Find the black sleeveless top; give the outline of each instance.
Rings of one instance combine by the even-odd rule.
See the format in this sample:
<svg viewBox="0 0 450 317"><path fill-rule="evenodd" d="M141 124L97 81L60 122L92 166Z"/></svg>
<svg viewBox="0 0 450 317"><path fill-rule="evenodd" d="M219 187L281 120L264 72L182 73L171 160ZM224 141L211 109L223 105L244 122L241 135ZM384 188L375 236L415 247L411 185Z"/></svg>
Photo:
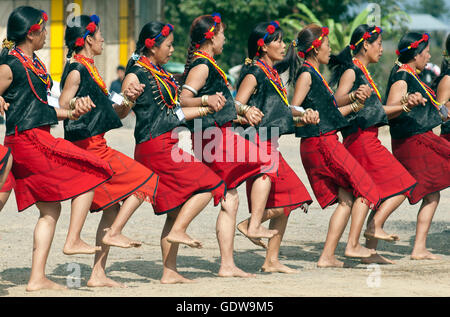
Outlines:
<svg viewBox="0 0 450 317"><path fill-rule="evenodd" d="M223 108L218 112L211 114L209 114L201 118L202 124L202 129L214 126L216 123L219 127L237 118L236 107L235 109L234 100L224 80L211 62L204 58L196 58L189 67L189 70L200 64L207 65L209 70L208 77L205 84L198 92L198 97L205 95L213 95L217 92L222 92L224 97L226 98L226 102ZM194 131L194 120L189 120L187 125L191 131Z"/></svg>
<svg viewBox="0 0 450 317"><path fill-rule="evenodd" d="M159 91L157 90L156 79L151 72L140 66L134 65L128 72L136 75L141 83L145 85L144 92L139 96L133 109L136 115L136 124L134 134L135 139L137 144L144 142L157 137L183 124L178 118L176 114L165 106L164 102L159 103L161 100ZM170 96L162 85L159 84L165 100L170 101ZM167 85L171 90L172 97L176 93L171 85Z"/></svg>
<svg viewBox="0 0 450 317"><path fill-rule="evenodd" d="M449 120L445 122L441 125L441 134L450 134L450 120ZM447 69L447 70L444 76L442 77L449 76L450 76L450 69ZM438 101L439 103L439 100Z"/></svg>
<svg viewBox="0 0 450 317"><path fill-rule="evenodd" d="M70 141L78 141L104 133L112 129L118 128L122 126L121 120L120 119L113 108L113 102L106 96L98 85L91 76L85 66L77 62L73 62L69 65L69 69L66 76L62 77L61 82L61 89L63 89L67 75L73 70L77 70L80 74L81 82L75 97L84 97L89 96L96 107L89 112L83 115L77 120L64 120L64 138Z"/></svg>
<svg viewBox="0 0 450 317"><path fill-rule="evenodd" d="M311 87L305 99L301 105L305 109L310 108L319 112L320 122L316 125L308 125L301 127L295 127L295 133L296 137L308 138L309 137L316 137L334 130L338 131L343 129L344 127L348 126L348 122L344 116L340 112L333 102L333 96L324 84L320 78L310 66L302 65L296 78L298 78L304 72L309 72L311 76Z"/></svg>
<svg viewBox="0 0 450 317"><path fill-rule="evenodd" d="M17 57L11 55L6 56L4 64L8 65L12 71L13 77L11 84L2 96L10 105L6 113L6 135L11 135L15 133L16 126L19 132L42 126L57 124L58 121L55 109L47 104L40 101L33 92L27 77L27 72L36 93L42 100L47 101L47 86L41 81L39 77L30 70L25 68Z"/></svg>
<svg viewBox="0 0 450 317"><path fill-rule="evenodd" d="M258 126L252 127L248 125L245 126L246 130L255 128L258 129L262 127L267 128L267 134L260 131L259 135L261 142L271 138L271 128L278 128L278 135L290 134L295 132L292 112L275 89L270 80L261 68L257 64L250 67L243 73L242 78L251 73L257 80L257 87L247 103L250 106L255 106L265 114Z"/></svg>
<svg viewBox="0 0 450 317"><path fill-rule="evenodd" d="M399 71L394 74L392 84L400 80L404 80L407 84L407 92L410 93L420 92L424 98L428 100L425 106L419 105L411 109L411 112L402 112L401 115L389 121L391 138L396 139L400 139L407 138L414 135L424 133L429 131L443 122L438 111L431 103L424 90L412 75L405 71ZM387 99L391 87L388 85L385 99Z"/></svg>
<svg viewBox="0 0 450 317"><path fill-rule="evenodd" d="M377 95L375 91L373 91L370 97L366 100L364 108L356 113L351 112L346 118L350 125L341 131L344 138L358 131L358 127L364 130L373 126L382 126L388 124L388 119L382 104ZM355 73L355 80L351 91L354 91L358 89L360 85L366 84L370 86L369 82L366 78L362 70L357 67L357 66L353 64L349 65L347 69L352 69Z"/></svg>

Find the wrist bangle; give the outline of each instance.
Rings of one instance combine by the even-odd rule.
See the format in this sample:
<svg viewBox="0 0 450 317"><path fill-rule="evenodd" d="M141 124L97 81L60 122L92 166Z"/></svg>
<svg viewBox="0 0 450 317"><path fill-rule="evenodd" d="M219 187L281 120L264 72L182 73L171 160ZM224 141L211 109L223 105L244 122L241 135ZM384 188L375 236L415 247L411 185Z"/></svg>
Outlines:
<svg viewBox="0 0 450 317"><path fill-rule="evenodd" d="M198 113L200 117L203 117L209 114L211 109L208 107L198 107Z"/></svg>
<svg viewBox="0 0 450 317"><path fill-rule="evenodd" d="M411 112L411 109L406 105L408 104L403 104L402 107L405 112Z"/></svg>
<svg viewBox="0 0 450 317"><path fill-rule="evenodd" d="M71 120L75 121L79 119L80 118L75 118L73 115L73 110L71 110L67 109L67 116L69 120Z"/></svg>
<svg viewBox="0 0 450 317"><path fill-rule="evenodd" d="M130 109L132 109L134 106L134 104L135 103L131 102L124 94L123 99L122 105Z"/></svg>
<svg viewBox="0 0 450 317"><path fill-rule="evenodd" d="M401 102L401 104L408 104L409 95L411 94L407 93L402 97Z"/></svg>
<svg viewBox="0 0 450 317"><path fill-rule="evenodd" d="M71 99L69 103L69 106L70 110L74 110L75 108L75 104L77 100L79 97L75 97Z"/></svg>
<svg viewBox="0 0 450 317"><path fill-rule="evenodd" d="M351 102L355 102L356 100L356 95L354 91L353 91L349 94L349 98Z"/></svg>
<svg viewBox="0 0 450 317"><path fill-rule="evenodd" d="M202 106L208 106L208 95L203 95L201 98L201 102Z"/></svg>
<svg viewBox="0 0 450 317"><path fill-rule="evenodd" d="M247 105L240 104L239 106L238 113L239 115L244 116L248 112L251 107Z"/></svg>

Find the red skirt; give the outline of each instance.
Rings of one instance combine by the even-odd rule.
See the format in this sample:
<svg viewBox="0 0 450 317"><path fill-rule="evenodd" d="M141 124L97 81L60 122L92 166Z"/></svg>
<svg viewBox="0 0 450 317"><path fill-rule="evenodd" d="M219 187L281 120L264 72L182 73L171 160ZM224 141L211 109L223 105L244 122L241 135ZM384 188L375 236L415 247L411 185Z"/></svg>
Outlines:
<svg viewBox="0 0 450 317"><path fill-rule="evenodd" d="M57 202L74 198L97 187L109 179L113 173L108 164L97 157L78 148L71 143L61 138L55 138L49 133L51 127L47 126L23 131L5 137L5 146L9 147L14 159L11 171L16 183L14 189L19 212L38 202Z"/></svg>
<svg viewBox="0 0 450 317"><path fill-rule="evenodd" d="M445 139L449 142L450 142L450 133L448 134L441 134L440 136Z"/></svg>
<svg viewBox="0 0 450 317"><path fill-rule="evenodd" d="M133 194L146 201L153 203L156 193L159 177L151 170L136 161L121 153L107 146L103 133L83 140L72 142L77 146L84 149L105 161L109 164L115 173L109 181L96 188L94 198L90 209L93 213L105 209L125 199Z"/></svg>
<svg viewBox="0 0 450 317"><path fill-rule="evenodd" d="M196 194L206 192L211 192L214 199L214 205L217 206L226 193L226 184L208 167L188 153L178 147L178 136L177 134L172 137L171 131L145 142L136 145L135 152L135 159L142 164L156 172L159 176L159 182L157 192L156 199L153 205L155 214L159 215L167 213L174 210L182 205L191 197Z"/></svg>
<svg viewBox="0 0 450 317"><path fill-rule="evenodd" d="M415 135L405 139L392 139L392 148L394 156L398 159L418 182L409 199L410 204L415 204L428 194L440 191L450 186L450 143L442 138L438 136L431 131L421 134Z"/></svg>
<svg viewBox="0 0 450 317"><path fill-rule="evenodd" d="M338 202L338 192L339 186L352 193L356 197L363 197L365 202L372 209L376 209L381 202L378 188L370 176L364 169L339 141L336 132L331 132L318 137L302 138L300 148L301 157L304 167L317 200L323 209Z"/></svg>
<svg viewBox="0 0 450 317"><path fill-rule="evenodd" d="M276 177L272 181L271 188L266 206L267 209L272 208L284 208L285 215L288 216L292 210L302 207L305 212L307 212L307 207L313 202L306 188L297 175L286 162L278 150L278 142L273 142L270 140L265 141L265 142L258 140L258 146L267 148L268 154L272 156L274 161L277 161ZM254 179L250 179L246 181L247 199L249 210L250 212L252 210L251 203L251 190L253 185Z"/></svg>
<svg viewBox="0 0 450 317"><path fill-rule="evenodd" d="M343 144L352 155L371 177L378 187L382 201L397 195L403 194L409 197L417 182L411 175L385 147L383 146L378 138L378 127L372 127L365 130L360 129L346 138L345 137Z"/></svg>
<svg viewBox="0 0 450 317"><path fill-rule="evenodd" d="M228 189L234 189L247 180L254 177L264 174L271 178L275 178L274 169L275 162L271 162L271 158L260 154L263 152L259 150L258 146L237 134L233 132L230 122L220 127L211 127L204 131L203 134L192 133L193 145L194 153L197 158L201 158L202 162L214 171L219 177L225 181Z"/></svg>

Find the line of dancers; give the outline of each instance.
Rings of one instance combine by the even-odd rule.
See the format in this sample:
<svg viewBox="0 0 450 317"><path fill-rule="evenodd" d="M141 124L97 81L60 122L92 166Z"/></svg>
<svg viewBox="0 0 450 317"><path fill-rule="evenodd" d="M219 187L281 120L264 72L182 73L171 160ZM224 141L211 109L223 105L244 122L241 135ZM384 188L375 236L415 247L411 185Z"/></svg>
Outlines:
<svg viewBox="0 0 450 317"><path fill-rule="evenodd" d="M110 247L134 248L142 243L123 235L122 230L132 215L144 201L152 204L155 214L167 216L161 235L163 267L161 283L192 283L177 271L176 259L180 243L201 249L203 243L187 234L188 225L212 200L219 209L216 226L221 261L218 275L222 277L253 277L253 273L245 272L235 265L233 251L236 228L254 244L267 250L262 271L290 273L298 272L279 262L280 247L290 214L295 209L306 211L313 200L302 182L278 151L278 136L293 134L300 139L300 157L317 201L323 209L335 204L318 267L344 267L336 257L336 248L350 219L350 230L344 256L362 259L363 263L395 263L376 253L378 240L397 241L399 236L382 230L387 218L408 198L410 204L420 203L412 259L439 259L426 249L426 238L443 189L450 185L450 133L449 118L450 76L448 66L449 37L446 43L442 74L431 89L417 76L430 59L428 34L407 33L400 40L397 51L398 59L392 69L384 98L380 93L367 68L369 64L378 63L383 51L381 27L362 24L355 29L346 48L336 56L331 54L328 28L312 24L301 30L286 50L283 31L277 21L259 23L248 37L248 53L238 81L236 98L232 97L227 77L214 58L222 53L226 30L220 14L202 15L192 22L185 71L179 83L163 68L173 54L174 28L170 23L148 22L140 32L135 51L128 63L120 95L109 92L94 63L94 57L103 54L103 40L99 16L81 15L79 25L67 25L64 38L68 51L61 82L61 93L59 100L51 95L52 79L36 53L45 45L47 13L32 7L24 6L15 9L8 18L7 33L0 56L0 111L6 114L6 136L1 151L0 203L2 208L14 188L19 213L35 204L40 214L34 233L31 273L26 290L66 288L46 278L45 267L63 201L71 199L71 216L63 254L95 254L93 269L87 285L91 287L124 287L108 277L105 272ZM132 110L136 115L134 159L106 145L105 133L121 126L121 122ZM81 232L89 211L102 213L94 247L81 239ZM236 224L239 201L237 188L245 182L250 217ZM378 127L389 124L392 141L392 154L378 140ZM179 145L178 132L184 127L191 131L193 153ZM64 139L52 137L49 129L60 120L64 120ZM320 72L321 64L329 65L332 74L330 85ZM358 243L367 217L366 247ZM295 87L292 99L288 100L287 85ZM279 76L286 72L290 75L286 86ZM432 129L441 125L442 136L435 135ZM339 142L337 132L342 132L343 143ZM261 224L269 221L268 229Z"/></svg>

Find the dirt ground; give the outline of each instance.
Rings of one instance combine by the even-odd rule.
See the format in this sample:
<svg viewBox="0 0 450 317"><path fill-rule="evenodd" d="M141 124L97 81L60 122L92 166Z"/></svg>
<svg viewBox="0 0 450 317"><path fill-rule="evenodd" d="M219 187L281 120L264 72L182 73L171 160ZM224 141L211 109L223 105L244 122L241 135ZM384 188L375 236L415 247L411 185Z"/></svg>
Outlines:
<svg viewBox="0 0 450 317"><path fill-rule="evenodd" d="M162 271L159 237L166 216L155 216L151 205L144 203L135 213L125 228L126 235L144 242L143 247L136 249L124 249L114 248L110 253L107 271L110 277L127 285L127 289L91 288L86 287L94 256L64 256L62 249L68 227L70 208L67 202L63 202L63 209L57 228L47 266L47 273L52 280L74 287L66 291L43 291L28 293L24 290L30 273L33 232L38 216L37 207L32 207L19 214L13 194L0 214L0 295L13 297L80 296L94 297L98 296L203 297L247 297L352 296L450 296L450 189L441 192L441 200L429 233L427 246L432 252L442 255L442 261L414 261L410 259L415 233L416 217L419 205L410 206L406 201L388 220L385 226L387 232L397 233L401 239L396 244L379 242L379 253L395 261L396 265L370 266L343 257L348 231L348 227L338 246L337 255L351 267L340 269L318 269L316 265L326 236L329 218L334 210L334 206L321 210L316 200L311 206L307 215L298 209L291 214L284 240L281 247L281 262L300 271L298 274L271 274L259 272L266 253L255 246L237 231L235 241L235 259L238 266L247 271L257 273L256 279L222 278L217 276L220 260L215 231L215 224L218 210L211 203L194 221L187 232L203 242L204 249L180 248L178 260L179 271L188 278L195 279L195 284L163 285L159 283ZM280 141L280 150L286 160L297 173L314 198L299 156L299 140L292 136L283 136ZM122 128L107 133L107 139L110 146L128 155L133 156L134 146L133 130ZM94 244L96 228L100 219L100 214L90 214L83 230L83 239ZM244 185L239 188L241 202L237 221L248 217ZM379 134L382 141L390 150L390 138L386 128L381 128ZM53 135L62 136L61 125L51 130ZM4 135L4 126L1 126L0 134Z"/></svg>

